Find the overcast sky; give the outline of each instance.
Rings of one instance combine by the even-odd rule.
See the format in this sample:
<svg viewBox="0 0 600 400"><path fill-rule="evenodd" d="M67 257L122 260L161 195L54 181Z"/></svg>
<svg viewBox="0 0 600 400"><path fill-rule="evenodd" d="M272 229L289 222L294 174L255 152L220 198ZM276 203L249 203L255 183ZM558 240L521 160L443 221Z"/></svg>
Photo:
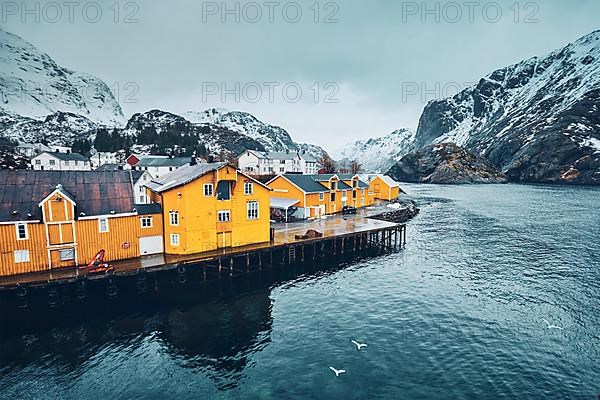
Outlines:
<svg viewBox="0 0 600 400"><path fill-rule="evenodd" d="M226 2L205 2L186 0L118 2L110 1L76 1L69 6L60 1L28 2L28 10L23 8L24 2L2 2L2 26L32 43L64 66L96 75L118 90L118 97L126 116L156 108L179 113L215 107L251 112L263 121L282 126L298 141L313 142L332 150L351 140L383 135L401 127L416 128L420 114L427 101L455 93L493 70L536 55L543 55L599 28L600 0L464 2L409 2L397 0L265 2Z"/></svg>

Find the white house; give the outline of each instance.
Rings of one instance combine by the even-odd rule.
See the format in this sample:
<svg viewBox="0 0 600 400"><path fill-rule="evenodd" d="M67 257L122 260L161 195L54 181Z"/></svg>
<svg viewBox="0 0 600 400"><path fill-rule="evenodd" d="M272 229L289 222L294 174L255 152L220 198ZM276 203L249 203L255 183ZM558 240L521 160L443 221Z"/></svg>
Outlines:
<svg viewBox="0 0 600 400"><path fill-rule="evenodd" d="M164 175L190 163L192 158L188 157L175 157L153 156L144 156L131 168L136 171L146 171L150 173L154 179L157 179Z"/></svg>
<svg viewBox="0 0 600 400"><path fill-rule="evenodd" d="M95 169L105 164L117 164L117 153L103 152L97 152L90 157L91 166Z"/></svg>
<svg viewBox="0 0 600 400"><path fill-rule="evenodd" d="M153 178L151 174L147 171L131 171L133 184L134 188L135 204L149 204L149 200L146 191L146 184L150 182Z"/></svg>
<svg viewBox="0 0 600 400"><path fill-rule="evenodd" d="M36 170L47 170L70 171L87 171L91 170L91 164L89 159L82 155L77 153L44 152L31 159L31 169Z"/></svg>
<svg viewBox="0 0 600 400"><path fill-rule="evenodd" d="M254 150L247 150L238 156L238 167L243 171L253 175L268 175L289 173L312 174L316 174L318 170L317 161L314 157L308 154L299 152L262 152Z"/></svg>

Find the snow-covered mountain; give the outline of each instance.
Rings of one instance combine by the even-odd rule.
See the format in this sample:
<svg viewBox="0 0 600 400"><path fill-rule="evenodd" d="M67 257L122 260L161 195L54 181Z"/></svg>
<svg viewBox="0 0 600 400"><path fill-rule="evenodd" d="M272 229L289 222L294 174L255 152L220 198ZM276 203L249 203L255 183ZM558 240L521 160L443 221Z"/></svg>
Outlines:
<svg viewBox="0 0 600 400"><path fill-rule="evenodd" d="M323 149L317 146L296 144L284 129L265 123L248 113L213 108L200 112L189 111L182 116L159 110L135 114L127 121L123 115L120 105L104 82L91 75L75 72L58 65L52 58L18 36L0 29L0 137L11 143L36 142L70 146L75 140L84 138L93 140L98 132L107 129L113 134L130 138L128 143L143 149L150 149L153 144L158 144L161 150L172 148L195 148L203 143L214 155L223 152L237 154L248 148L265 151L307 151L320 159ZM156 142L149 142L149 138L154 138Z"/></svg>
<svg viewBox="0 0 600 400"><path fill-rule="evenodd" d="M159 136L176 134L193 138L208 147L212 153L218 153L222 151L237 154L247 149L254 149L262 151L303 151L320 158L324 150L317 145L296 144L287 132L282 128L264 123L249 113L214 109L209 109L203 112L190 112L183 114L193 121L179 115L159 110L154 110L133 115L122 134L139 139L145 130L154 130Z"/></svg>
<svg viewBox="0 0 600 400"><path fill-rule="evenodd" d="M112 126L124 125L125 120L120 106L107 85L101 80L91 75L72 71L57 64L52 58L18 36L0 29L0 108L6 112L40 121L57 112L79 115L97 124Z"/></svg>
<svg viewBox="0 0 600 400"><path fill-rule="evenodd" d="M364 170L370 172L375 172L386 171L397 161L404 155L414 150L415 131L408 129L399 129L387 135L366 140L362 140L347 144L344 148L335 155L341 165L345 165L354 160L360 162Z"/></svg>
<svg viewBox="0 0 600 400"><path fill-rule="evenodd" d="M227 131L237 132L246 136L262 144L266 148L273 151L282 151L295 149L296 145L288 133L282 128L264 123L249 113L238 111L229 111L222 109L216 109L212 108L200 113L193 113L189 112L184 115L191 118L190 121L203 125L207 125L220 128Z"/></svg>
<svg viewBox="0 0 600 400"><path fill-rule="evenodd" d="M426 106L420 119L414 146L420 148L432 143L453 142L485 157L515 181L591 183L600 183L600 31L596 31L542 58L535 57L493 72L480 80L477 84L448 99L433 101Z"/></svg>

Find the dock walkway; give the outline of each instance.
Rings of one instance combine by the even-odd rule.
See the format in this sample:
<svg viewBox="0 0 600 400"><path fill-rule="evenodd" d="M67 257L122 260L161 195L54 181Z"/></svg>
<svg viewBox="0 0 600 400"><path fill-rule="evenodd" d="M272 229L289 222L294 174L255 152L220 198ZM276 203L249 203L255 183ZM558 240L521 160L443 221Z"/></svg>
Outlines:
<svg viewBox="0 0 600 400"><path fill-rule="evenodd" d="M280 223L272 225L275 231L273 240L269 242L232 248L213 250L195 254L182 256L167 255L163 254L110 262L115 268L114 273L107 276L113 277L135 275L141 272L157 272L175 269L187 265L201 263L218 263L220 270L221 260L245 256L249 260L250 255L258 256L258 263L262 253L269 252L271 258L274 251L281 250L288 251L287 256L295 255L295 248L300 246L304 258L304 246L311 244L321 243L321 251L325 254L324 246L326 242L332 243L334 255L337 241L341 241L341 251L344 252L344 240L349 237L354 246L379 245L390 248L404 245L406 234L404 225L371 219L361 215L344 216L335 214L324 219L292 223ZM67 283L83 279L93 280L106 278L106 275L87 276L86 268L64 268L13 276L0 277L0 290L24 286L43 286L52 283ZM306 234L307 230L315 230L323 234L323 237L303 240L297 240L294 236ZM314 259L317 250L314 246L312 255Z"/></svg>

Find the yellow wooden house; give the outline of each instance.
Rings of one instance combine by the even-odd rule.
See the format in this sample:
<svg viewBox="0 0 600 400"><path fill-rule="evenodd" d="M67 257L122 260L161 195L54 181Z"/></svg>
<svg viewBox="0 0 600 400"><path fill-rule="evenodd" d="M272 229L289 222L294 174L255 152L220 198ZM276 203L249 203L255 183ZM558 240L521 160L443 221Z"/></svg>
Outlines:
<svg viewBox="0 0 600 400"><path fill-rule="evenodd" d="M341 212L344 206L351 206L359 208L373 204L374 196L369 190L369 185L360 180L357 175L319 174L314 175L287 174L279 175L266 184L274 191L271 193L272 199L288 199L297 201L293 204L297 209L295 216L299 218L318 218L324 215Z"/></svg>
<svg viewBox="0 0 600 400"><path fill-rule="evenodd" d="M133 181L131 171L42 171L20 170L16 171L0 171L0 275L11 275L77 266L87 265L100 250L106 250L105 260L127 259L162 252L162 219L160 209L157 205L134 205Z"/></svg>
<svg viewBox="0 0 600 400"><path fill-rule="evenodd" d="M370 175L368 179L368 183L371 190L374 194L375 198L380 200L391 201L397 199L400 194L400 184L390 177L386 175L379 174L375 175Z"/></svg>
<svg viewBox="0 0 600 400"><path fill-rule="evenodd" d="M150 202L160 204L163 211L164 225L164 247L167 254L183 255L199 253L216 249L241 246L270 241L270 189L258 181L246 175L227 163L204 163L184 166L147 184Z"/></svg>

